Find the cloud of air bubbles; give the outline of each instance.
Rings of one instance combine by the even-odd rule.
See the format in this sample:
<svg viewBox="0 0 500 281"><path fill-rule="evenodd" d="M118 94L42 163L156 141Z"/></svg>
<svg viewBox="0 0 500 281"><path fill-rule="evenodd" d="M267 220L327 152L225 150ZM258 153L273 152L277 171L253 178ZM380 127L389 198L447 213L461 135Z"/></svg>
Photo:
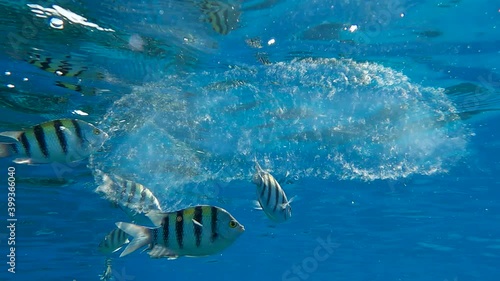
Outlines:
<svg viewBox="0 0 500 281"><path fill-rule="evenodd" d="M157 84L141 86L115 103L103 120L103 125L108 127L112 136L106 153L93 157L92 165L104 171L109 170L132 175L146 185L161 185L168 189L211 181L227 182L237 179L249 179L253 166L252 160L256 156L265 168L271 169L277 177L284 176L373 180L403 178L415 174L429 175L448 171L465 153L469 132L456 113L453 105L440 89L422 87L409 81L403 74L374 63L359 63L349 60L323 59L304 59L262 66L234 67L224 72L201 71L185 77L167 77Z"/></svg>

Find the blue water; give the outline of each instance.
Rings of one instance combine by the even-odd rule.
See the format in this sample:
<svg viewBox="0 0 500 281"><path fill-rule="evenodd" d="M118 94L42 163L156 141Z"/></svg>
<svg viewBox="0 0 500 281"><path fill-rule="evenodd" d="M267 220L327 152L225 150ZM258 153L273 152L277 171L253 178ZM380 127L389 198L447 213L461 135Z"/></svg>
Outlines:
<svg viewBox="0 0 500 281"><path fill-rule="evenodd" d="M9 159L0 159L1 197L0 212L4 227L0 227L0 280L97 280L106 268L105 257L96 247L117 221L128 221L126 214L95 192L97 186L96 169L116 174L147 185L157 196L164 210L174 210L198 204L213 204L227 209L247 230L231 247L216 255L202 258L154 259L139 251L122 258L113 253L110 280L343 280L498 280L500 257L500 215L499 166L500 49L500 5L492 1L403 1L284 1L266 0L223 2L233 7L238 19L225 36L214 31L199 8L202 1L45 1L33 2L0 0L0 29L4 39L0 47L0 131L17 130L56 118L78 118L95 124L111 135L100 151L77 164L17 165ZM289 198L294 197L292 218L283 224L274 224L260 211L254 209L255 187L251 182L254 157L280 181ZM15 168L15 231L7 228L8 167ZM8 272L10 248L15 240L15 273ZM56 71L70 69L83 72L76 76L60 76ZM48 58L55 68L37 67Z"/></svg>

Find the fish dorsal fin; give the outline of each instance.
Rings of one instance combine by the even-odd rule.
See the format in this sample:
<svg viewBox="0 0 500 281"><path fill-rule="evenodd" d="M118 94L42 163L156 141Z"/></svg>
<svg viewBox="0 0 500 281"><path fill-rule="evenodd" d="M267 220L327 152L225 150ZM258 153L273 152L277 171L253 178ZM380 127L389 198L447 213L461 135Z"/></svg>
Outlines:
<svg viewBox="0 0 500 281"><path fill-rule="evenodd" d="M257 160L256 156L254 156L254 160L255 166L256 171L260 173L261 172L263 172L263 170L261 166L259 164Z"/></svg>
<svg viewBox="0 0 500 281"><path fill-rule="evenodd" d="M20 135L24 132L22 131L6 131L4 132L0 132L0 136L1 136L12 139L17 140L15 141L19 140Z"/></svg>

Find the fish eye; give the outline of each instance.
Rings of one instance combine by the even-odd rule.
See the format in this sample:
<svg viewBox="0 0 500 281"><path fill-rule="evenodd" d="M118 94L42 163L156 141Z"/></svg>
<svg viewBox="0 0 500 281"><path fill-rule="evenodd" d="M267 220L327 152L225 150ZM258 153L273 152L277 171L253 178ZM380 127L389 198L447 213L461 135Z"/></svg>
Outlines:
<svg viewBox="0 0 500 281"><path fill-rule="evenodd" d="M233 220L232 219L229 223L229 227L231 228L235 228L237 225L237 223Z"/></svg>
<svg viewBox="0 0 500 281"><path fill-rule="evenodd" d="M98 135L102 132L98 129L96 128L94 130L93 128L93 133L94 135Z"/></svg>

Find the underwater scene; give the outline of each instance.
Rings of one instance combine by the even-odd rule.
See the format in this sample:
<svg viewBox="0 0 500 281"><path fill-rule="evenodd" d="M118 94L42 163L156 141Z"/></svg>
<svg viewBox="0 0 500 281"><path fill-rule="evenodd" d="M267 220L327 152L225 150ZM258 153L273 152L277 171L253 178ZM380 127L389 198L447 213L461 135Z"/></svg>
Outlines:
<svg viewBox="0 0 500 281"><path fill-rule="evenodd" d="M0 30L3 40L0 46L0 220L0 280L45 281L239 280L286 281L320 280L421 281L498 281L500 274L500 3L488 0L362 0L103 0L18 1L0 0Z"/></svg>

